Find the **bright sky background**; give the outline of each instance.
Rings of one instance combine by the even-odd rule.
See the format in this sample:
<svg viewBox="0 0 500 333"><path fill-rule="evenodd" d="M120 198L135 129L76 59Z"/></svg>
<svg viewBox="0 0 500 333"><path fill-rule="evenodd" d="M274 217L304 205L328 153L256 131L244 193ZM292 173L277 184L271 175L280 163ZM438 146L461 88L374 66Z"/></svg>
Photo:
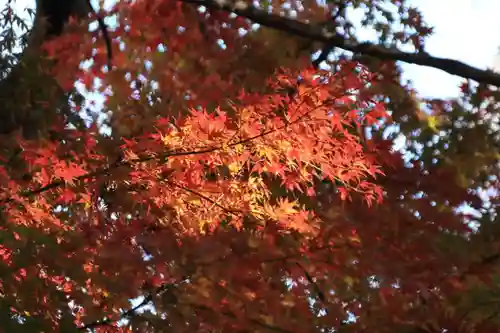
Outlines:
<svg viewBox="0 0 500 333"><path fill-rule="evenodd" d="M500 1L496 0L414 0L410 2L422 11L424 18L430 25L435 27L434 34L426 42L427 52L435 56L455 59L480 68L493 67L494 58L500 45ZM459 79L444 72L415 65L405 65L406 78L411 79L419 92L426 97L452 97L457 95Z"/></svg>

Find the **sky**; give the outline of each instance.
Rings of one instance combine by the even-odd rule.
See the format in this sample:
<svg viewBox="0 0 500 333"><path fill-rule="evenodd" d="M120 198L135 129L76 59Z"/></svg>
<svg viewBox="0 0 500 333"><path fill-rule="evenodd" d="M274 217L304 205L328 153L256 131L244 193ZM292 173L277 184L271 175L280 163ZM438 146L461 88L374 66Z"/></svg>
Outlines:
<svg viewBox="0 0 500 333"><path fill-rule="evenodd" d="M435 56L455 59L480 68L493 67L494 59L500 44L500 1L496 0L412 0L412 4L421 10L426 21L435 28L434 33L426 42L427 52ZM426 97L455 97L458 93L458 86L460 79L442 71L414 65L405 65L405 78L412 80L419 93Z"/></svg>

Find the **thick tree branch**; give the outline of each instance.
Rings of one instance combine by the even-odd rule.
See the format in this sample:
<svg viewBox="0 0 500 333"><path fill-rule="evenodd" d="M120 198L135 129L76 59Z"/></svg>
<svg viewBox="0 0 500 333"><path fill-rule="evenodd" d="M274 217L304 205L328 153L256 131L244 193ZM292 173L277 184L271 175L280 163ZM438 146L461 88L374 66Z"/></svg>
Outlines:
<svg viewBox="0 0 500 333"><path fill-rule="evenodd" d="M326 31L321 27L305 23L292 19L269 13L263 10L250 6L235 6L230 1L200 0L179 0L184 2L215 9L231 12L248 19L263 26L281 31L290 34L340 48L357 54L361 54L370 56L385 60L401 61L406 63L419 65L439 69L450 74L473 80L478 82L492 85L500 87L500 75L490 70L482 70L453 59L440 58L432 56L426 53L410 53L401 51L395 48L389 48L371 43L366 42L362 43L350 41L335 33Z"/></svg>

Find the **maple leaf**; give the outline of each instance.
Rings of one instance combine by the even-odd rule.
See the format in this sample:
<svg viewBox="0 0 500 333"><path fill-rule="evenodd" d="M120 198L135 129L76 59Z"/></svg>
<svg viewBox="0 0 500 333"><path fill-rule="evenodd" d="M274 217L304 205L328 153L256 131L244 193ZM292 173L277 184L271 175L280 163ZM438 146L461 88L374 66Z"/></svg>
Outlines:
<svg viewBox="0 0 500 333"><path fill-rule="evenodd" d="M61 179L66 183L72 185L73 185L75 179L84 175L87 173L84 169L77 165L73 163L61 163L55 167L54 168L54 176L57 178Z"/></svg>

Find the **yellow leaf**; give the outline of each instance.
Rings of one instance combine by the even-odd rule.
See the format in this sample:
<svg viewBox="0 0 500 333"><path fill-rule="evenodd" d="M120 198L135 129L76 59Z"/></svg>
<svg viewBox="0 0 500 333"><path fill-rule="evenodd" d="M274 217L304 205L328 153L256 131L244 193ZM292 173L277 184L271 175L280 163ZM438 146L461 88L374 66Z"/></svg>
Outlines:
<svg viewBox="0 0 500 333"><path fill-rule="evenodd" d="M239 172L240 168L240 166L238 162L234 162L230 164L229 163L228 167L231 173L234 173L232 174Z"/></svg>
<svg viewBox="0 0 500 333"><path fill-rule="evenodd" d="M233 147L236 152L241 153L245 151L245 147L241 144L238 144Z"/></svg>
<svg viewBox="0 0 500 333"><path fill-rule="evenodd" d="M279 202L280 207L279 207L281 211L285 214L290 215L296 213L297 211L295 208L295 202L291 202L285 199Z"/></svg>
<svg viewBox="0 0 500 333"><path fill-rule="evenodd" d="M438 128L439 124L439 121L437 117L433 116L428 116L427 119L427 126L434 132L439 132Z"/></svg>

